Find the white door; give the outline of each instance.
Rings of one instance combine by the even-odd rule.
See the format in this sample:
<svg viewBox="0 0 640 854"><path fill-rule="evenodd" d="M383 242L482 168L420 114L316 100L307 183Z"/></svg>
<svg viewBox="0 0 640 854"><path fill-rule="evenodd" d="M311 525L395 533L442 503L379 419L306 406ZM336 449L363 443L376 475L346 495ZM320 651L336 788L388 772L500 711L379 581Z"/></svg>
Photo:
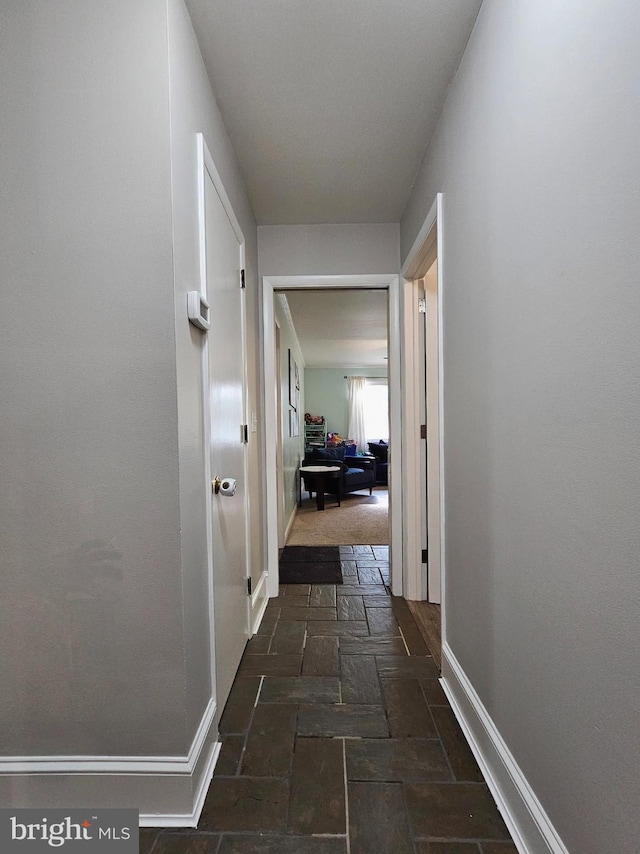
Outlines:
<svg viewBox="0 0 640 854"><path fill-rule="evenodd" d="M426 445L424 449L426 476L425 490L426 496L426 512L424 516L426 525L427 567L428 577L427 582L428 602L441 603L441 556L440 481L440 420L439 363L438 296L437 258L427 272L423 281L425 305L426 311L424 315L424 337L425 416L426 430Z"/></svg>
<svg viewBox="0 0 640 854"><path fill-rule="evenodd" d="M282 382L277 382L276 387L277 402L276 400L277 423L276 442L277 442L276 453L277 465L276 469L277 485L277 513L278 535L278 548L283 548L285 544L285 518L283 474L284 470L283 439L283 417ZM276 377L282 377L282 362L280 328L276 320L274 331L276 350Z"/></svg>
<svg viewBox="0 0 640 854"><path fill-rule="evenodd" d="M241 281L243 262L243 240L237 224L231 222L227 200L212 162L205 148L203 159L203 197L206 295L210 305L211 326L207 334L208 370L205 409L209 416L209 454L211 478L236 480L235 495L224 495L225 489L211 495L211 539L217 705L222 712L249 635L249 603L247 577L247 522L248 504L246 474L245 390L243 296ZM217 186L225 199L224 205Z"/></svg>

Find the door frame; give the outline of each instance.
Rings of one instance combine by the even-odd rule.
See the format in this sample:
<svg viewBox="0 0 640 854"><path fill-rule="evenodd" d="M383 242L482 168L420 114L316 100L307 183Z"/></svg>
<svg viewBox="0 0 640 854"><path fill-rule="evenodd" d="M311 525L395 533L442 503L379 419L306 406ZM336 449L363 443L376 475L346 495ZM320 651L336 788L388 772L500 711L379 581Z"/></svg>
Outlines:
<svg viewBox="0 0 640 854"><path fill-rule="evenodd" d="M424 369L420 362L424 355L420 340L421 315L418 302L418 285L435 259L437 259L438 347L438 377L439 477L437 485L440 507L440 565L439 569L442 629L444 638L446 569L445 550L445 491L444 468L444 371L443 348L444 338L443 315L444 302L443 223L443 193L438 193L402 267L404 323L403 371L406 393L405 432L403 436L407 477L405 483L408 511L405 517L405 545L407 560L407 599L424 600L427 594L427 577L421 560L422 540L422 522L427 513L426 496L420 471L420 462L423 451L418 424L424 390L421 386L421 379Z"/></svg>
<svg viewBox="0 0 640 854"><path fill-rule="evenodd" d="M276 383L276 471L276 479L278 500L277 505L277 518L278 548L284 546L286 530L287 526L285 522L284 491L282 481L282 475L284 463L283 446L283 405L281 384ZM274 316L275 367L277 376L282 376L282 371L281 327L278 318Z"/></svg>
<svg viewBox="0 0 640 854"><path fill-rule="evenodd" d="M390 420L390 452L393 458L389 479L391 547L390 552L391 585L393 595L402 595L404 581L402 576L403 558L402 520L403 516L403 471L400 366L400 280L397 274L368 275L262 276L262 327L264 384L263 388L264 436L263 454L264 470L266 567L268 575L268 596L278 596L278 558L276 460L276 391L274 321L274 293L278 290L296 290L329 288L360 289L380 288L388 290L388 316L389 320L388 363Z"/></svg>

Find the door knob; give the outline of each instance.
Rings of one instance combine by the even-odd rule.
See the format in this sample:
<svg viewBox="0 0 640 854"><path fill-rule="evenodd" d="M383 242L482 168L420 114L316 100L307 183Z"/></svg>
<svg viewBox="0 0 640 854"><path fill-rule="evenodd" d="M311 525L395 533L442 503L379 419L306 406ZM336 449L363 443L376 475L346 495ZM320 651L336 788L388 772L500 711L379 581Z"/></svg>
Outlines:
<svg viewBox="0 0 640 854"><path fill-rule="evenodd" d="M213 490L216 495L219 494L230 497L234 495L236 491L237 485L236 479L229 477L220 478L217 474L213 482Z"/></svg>

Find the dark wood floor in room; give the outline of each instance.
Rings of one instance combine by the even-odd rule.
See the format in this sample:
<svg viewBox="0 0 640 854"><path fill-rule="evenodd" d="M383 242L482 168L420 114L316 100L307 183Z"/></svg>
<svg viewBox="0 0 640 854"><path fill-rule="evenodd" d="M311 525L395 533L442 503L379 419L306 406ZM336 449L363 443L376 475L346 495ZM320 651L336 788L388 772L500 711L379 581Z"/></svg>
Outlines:
<svg viewBox="0 0 640 854"><path fill-rule="evenodd" d="M197 830L142 830L140 850L146 854L515 854L516 850L438 681L439 672L405 600L390 596L387 546L341 547L344 585L283 585L280 596L270 602L258 634L249 642L220 725L222 749Z"/></svg>
<svg viewBox="0 0 640 854"><path fill-rule="evenodd" d="M441 670L442 662L441 621L441 605L420 601L408 601L407 604L414 618L438 669Z"/></svg>

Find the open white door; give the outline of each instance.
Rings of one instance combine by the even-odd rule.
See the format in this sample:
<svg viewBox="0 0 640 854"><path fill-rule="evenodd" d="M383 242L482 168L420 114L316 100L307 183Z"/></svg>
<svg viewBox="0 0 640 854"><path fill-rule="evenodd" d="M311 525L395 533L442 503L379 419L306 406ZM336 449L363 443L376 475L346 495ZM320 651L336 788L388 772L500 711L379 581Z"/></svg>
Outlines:
<svg viewBox="0 0 640 854"><path fill-rule="evenodd" d="M282 389L281 383L277 382L276 387L277 400L276 405L277 420L276 429L276 438L277 446L276 450L277 464L276 472L277 480L277 517L278 549L283 548L285 544L285 522L284 493L283 476L284 466L283 443L283 420ZM275 321L274 329L275 347L276 376L280 377L282 374L280 332L279 323Z"/></svg>
<svg viewBox="0 0 640 854"><path fill-rule="evenodd" d="M404 375L403 424L406 506L404 518L406 598L413 600L425 600L437 604L444 602L446 581L445 548L443 413L443 330L442 195L438 194L402 269L404 281ZM443 608L442 623L444 632L445 616Z"/></svg>
<svg viewBox="0 0 640 854"><path fill-rule="evenodd" d="M436 258L429 268L422 282L425 311L423 315L424 321L424 407L426 430L426 440L424 448L424 462L426 507L425 522L426 532L425 547L427 554L427 597L429 602L439 604L441 600L441 518L440 495L440 420L438 283L437 272L438 262Z"/></svg>

